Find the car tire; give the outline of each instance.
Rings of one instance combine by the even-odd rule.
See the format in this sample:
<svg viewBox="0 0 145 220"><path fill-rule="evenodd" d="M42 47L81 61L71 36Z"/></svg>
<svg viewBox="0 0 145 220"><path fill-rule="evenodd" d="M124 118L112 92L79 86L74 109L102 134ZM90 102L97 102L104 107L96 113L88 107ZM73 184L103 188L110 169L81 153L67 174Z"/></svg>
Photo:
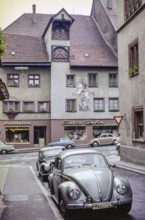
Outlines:
<svg viewBox="0 0 145 220"><path fill-rule="evenodd" d="M123 215L127 215L130 211L132 206L132 203L127 203L129 204L125 204L118 207L119 212Z"/></svg>
<svg viewBox="0 0 145 220"><path fill-rule="evenodd" d="M59 205L59 209L63 217L66 219L69 217L69 211L66 207L66 205L64 201L62 200L64 199L60 199Z"/></svg>
<svg viewBox="0 0 145 220"><path fill-rule="evenodd" d="M98 142L94 141L96 142L93 142L92 146L95 147L99 146Z"/></svg>
<svg viewBox="0 0 145 220"><path fill-rule="evenodd" d="M72 145L70 144L69 143L66 147L66 149L72 149Z"/></svg>
<svg viewBox="0 0 145 220"><path fill-rule="evenodd" d="M7 154L8 153L7 150L3 149L2 151L1 149L1 154Z"/></svg>

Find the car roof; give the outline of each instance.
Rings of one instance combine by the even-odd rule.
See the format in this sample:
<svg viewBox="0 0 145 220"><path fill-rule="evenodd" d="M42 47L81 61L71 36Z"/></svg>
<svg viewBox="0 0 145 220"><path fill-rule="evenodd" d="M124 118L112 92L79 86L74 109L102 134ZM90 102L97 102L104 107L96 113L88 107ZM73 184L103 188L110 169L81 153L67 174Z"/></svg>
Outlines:
<svg viewBox="0 0 145 220"><path fill-rule="evenodd" d="M65 147L63 146L54 146L52 147L44 147L39 150L40 151L46 151L54 149L65 149Z"/></svg>
<svg viewBox="0 0 145 220"><path fill-rule="evenodd" d="M71 150L67 150L60 153L59 154L58 156L62 158L62 159L70 155L85 154L86 153L99 154L103 156L104 156L102 153L94 149L69 149Z"/></svg>

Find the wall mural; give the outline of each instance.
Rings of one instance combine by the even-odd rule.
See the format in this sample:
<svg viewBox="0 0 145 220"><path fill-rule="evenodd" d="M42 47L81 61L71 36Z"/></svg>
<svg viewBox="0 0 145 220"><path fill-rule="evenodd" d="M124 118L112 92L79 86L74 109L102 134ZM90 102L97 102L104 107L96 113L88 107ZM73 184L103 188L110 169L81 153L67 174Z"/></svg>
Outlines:
<svg viewBox="0 0 145 220"><path fill-rule="evenodd" d="M77 104L79 108L79 111L87 112L89 109L89 105L88 107L90 97L90 93L87 87L87 85L83 79L82 82L77 85L77 92L76 90L77 96Z"/></svg>

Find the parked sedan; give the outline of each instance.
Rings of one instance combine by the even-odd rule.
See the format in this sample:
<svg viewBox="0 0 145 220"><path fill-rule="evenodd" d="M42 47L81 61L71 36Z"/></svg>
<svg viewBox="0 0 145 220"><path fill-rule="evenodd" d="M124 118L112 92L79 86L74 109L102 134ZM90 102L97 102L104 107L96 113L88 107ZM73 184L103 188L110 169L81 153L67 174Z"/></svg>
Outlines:
<svg viewBox="0 0 145 220"><path fill-rule="evenodd" d="M48 179L48 175L50 174L52 169L51 168L52 163L55 159L56 155L63 151L64 149L65 151L65 147L61 146L56 146L58 147L53 147L55 148L49 147L41 148L38 153L38 160L36 162L36 167L38 174L42 179L44 181L46 181Z"/></svg>
<svg viewBox="0 0 145 220"><path fill-rule="evenodd" d="M50 143L46 146L52 147L55 146L63 146L67 149L71 149L76 147L76 145L74 141L68 139L62 138L60 138L59 141Z"/></svg>
<svg viewBox="0 0 145 220"><path fill-rule="evenodd" d="M58 205L61 212L64 216L68 215L70 209L73 210L77 209L84 210L86 209L95 210L113 208L117 208L123 214L127 214L131 210L132 202L132 192L130 184L124 179L120 177L114 177L113 172L110 168L105 156L99 152L94 149L72 149L61 153L56 157L54 165L53 172L49 175L48 180L48 184L50 188L50 192L52 197Z"/></svg>
<svg viewBox="0 0 145 220"><path fill-rule="evenodd" d="M116 139L117 141L117 137L116 137L112 134L108 133L104 133L106 134L103 134L99 137L91 139L91 141L89 143L90 146L95 147L99 146L100 145L108 145L115 144Z"/></svg>
<svg viewBox="0 0 145 220"><path fill-rule="evenodd" d="M7 154L8 153L16 151L15 150L15 149L14 145L10 145L3 143L5 142L0 141L0 154Z"/></svg>

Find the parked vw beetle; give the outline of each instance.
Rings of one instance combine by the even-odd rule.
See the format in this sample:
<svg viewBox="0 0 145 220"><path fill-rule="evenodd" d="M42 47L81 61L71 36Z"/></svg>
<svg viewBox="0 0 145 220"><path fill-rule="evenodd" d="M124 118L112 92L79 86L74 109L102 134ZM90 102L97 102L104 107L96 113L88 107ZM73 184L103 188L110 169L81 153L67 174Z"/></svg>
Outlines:
<svg viewBox="0 0 145 220"><path fill-rule="evenodd" d="M90 140L89 144L91 147L95 147L103 145L110 145L115 144L115 140L116 141L118 137L116 137L112 134L108 133L103 133L105 134L100 135L100 137L94 138Z"/></svg>
<svg viewBox="0 0 145 220"><path fill-rule="evenodd" d="M46 181L48 179L48 175L51 173L52 169L51 170L52 162L54 162L56 155L63 151L64 149L65 151L65 147L61 146L57 146L55 147L45 147L40 149L38 153L38 160L36 162L36 167L38 174L42 179L44 181Z"/></svg>
<svg viewBox="0 0 145 220"><path fill-rule="evenodd" d="M68 215L70 208L71 210L80 209L82 210L86 209L97 210L102 209L113 208L117 208L123 214L127 214L131 210L132 202L132 191L129 183L124 179L120 177L114 177L113 172L110 168L105 156L99 152L94 149L74 149L72 150L64 151L57 156L55 160L53 171L48 178L48 184L50 188L50 192L52 197L58 205L61 212L64 216Z"/></svg>

